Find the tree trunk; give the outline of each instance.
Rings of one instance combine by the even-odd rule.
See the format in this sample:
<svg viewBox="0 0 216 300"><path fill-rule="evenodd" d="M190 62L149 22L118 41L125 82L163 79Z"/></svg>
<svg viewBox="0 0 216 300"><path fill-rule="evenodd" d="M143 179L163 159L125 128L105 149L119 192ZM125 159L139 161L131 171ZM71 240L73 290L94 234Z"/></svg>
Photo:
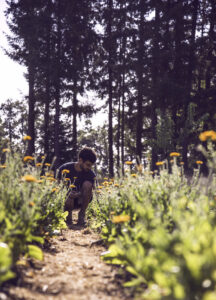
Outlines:
<svg viewBox="0 0 216 300"><path fill-rule="evenodd" d="M46 78L45 89L45 103L44 122L44 153L49 156L49 140L50 134L49 130L50 116L50 101L51 103L50 94L50 60L51 48L50 50L51 44L50 38L51 30L51 0L48 0L47 9L47 19L48 23L47 28L47 35L46 54L46 67L45 74Z"/></svg>
<svg viewBox="0 0 216 300"><path fill-rule="evenodd" d="M60 67L61 49L61 20L60 5L60 1L62 0L58 0L57 22L57 51L56 68L55 89L55 116L54 123L55 121L54 128L54 154L56 159L55 164L57 168L59 166L60 152L59 138L60 128L60 89L61 71Z"/></svg>
<svg viewBox="0 0 216 300"><path fill-rule="evenodd" d="M198 10L199 1L198 0L194 0L193 3L192 21L191 34L190 48L189 57L188 70L187 91L187 96L184 107L184 118L185 122L186 122L188 115L188 109L191 97L192 83L192 79L193 72L195 65L194 57L195 49L195 39L197 22ZM184 169L186 173L188 170L188 161L187 157L189 140L189 135L186 131L186 133L182 146L182 157L184 164Z"/></svg>
<svg viewBox="0 0 216 300"><path fill-rule="evenodd" d="M28 107L28 129L27 134L32 137L30 141L28 141L28 145L26 155L33 155L33 154L35 151L35 98L34 89L35 73L34 62L33 64L32 57L34 56L33 51L30 50L29 53L29 61L28 70L29 84L29 88Z"/></svg>
<svg viewBox="0 0 216 300"><path fill-rule="evenodd" d="M109 123L108 131L109 149L109 173L110 177L114 176L113 155L113 102L113 93L112 89L113 75L112 69L113 59L113 53L112 32L112 16L113 2L114 1L110 0L108 2L109 13L108 28L109 48L108 52L109 50L108 56L109 54L108 63L108 78L109 76L108 83L108 91L109 115L108 119Z"/></svg>
<svg viewBox="0 0 216 300"><path fill-rule="evenodd" d="M143 59L144 51L144 17L143 4L143 0L140 0L139 7L140 13L139 34L138 58L137 71L138 84L137 89L138 89L137 104L137 115L136 136L136 155L141 162L142 154L142 138L143 118L142 108L143 96L143 67L144 63Z"/></svg>
<svg viewBox="0 0 216 300"><path fill-rule="evenodd" d="M78 80L74 79L74 83L73 100L73 135L72 133L73 139L72 137L73 143L72 141L73 149L73 155L72 159L75 160L77 159L77 111L78 107L77 96L77 81Z"/></svg>

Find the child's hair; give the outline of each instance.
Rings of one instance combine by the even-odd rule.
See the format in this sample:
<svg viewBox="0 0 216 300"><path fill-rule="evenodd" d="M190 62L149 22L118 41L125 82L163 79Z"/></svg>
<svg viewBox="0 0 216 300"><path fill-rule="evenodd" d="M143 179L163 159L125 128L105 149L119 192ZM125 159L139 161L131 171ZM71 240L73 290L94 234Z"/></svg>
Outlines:
<svg viewBox="0 0 216 300"><path fill-rule="evenodd" d="M84 162L88 160L93 163L95 163L96 159L97 159L95 151L89 147L84 147L83 149L79 151L78 156L78 158L82 158L82 159Z"/></svg>

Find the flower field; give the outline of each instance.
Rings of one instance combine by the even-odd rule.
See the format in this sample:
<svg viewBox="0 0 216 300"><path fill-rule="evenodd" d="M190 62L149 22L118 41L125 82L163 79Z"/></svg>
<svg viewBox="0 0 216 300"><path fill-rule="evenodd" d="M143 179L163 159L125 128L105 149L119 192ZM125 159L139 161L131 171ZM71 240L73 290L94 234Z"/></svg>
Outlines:
<svg viewBox="0 0 216 300"><path fill-rule="evenodd" d="M52 234L54 230L59 230L66 227L64 220L66 217L63 211L63 200L65 196L66 190L63 185L57 183L50 170L50 163L44 163L44 157L40 158L36 158L29 156L21 157L15 153L11 154L8 148L3 149L1 159L5 163L0 165L0 285L4 282L16 276L16 267L19 265L22 258L32 257L40 260L44 257L40 247L48 237Z"/></svg>
<svg viewBox="0 0 216 300"><path fill-rule="evenodd" d="M94 200L89 211L89 216L92 221L92 226L99 229L109 248L102 255L103 260L112 264L120 265L123 269L127 279L125 286L133 288L138 294L138 299L167 299L171 300L178 299L190 300L194 299L211 300L216 299L216 178L215 173L216 157L211 139L207 136L205 140L208 140L208 150L204 151L209 158L208 165L210 170L209 177L204 179L200 177L200 166L203 161L197 161L193 176L189 183L183 172L183 167L179 160L180 153L172 152L169 158L173 160L172 173L167 172L166 161L157 163L159 171L154 173L149 170L133 169L132 162L126 162L128 169L127 175L117 180L106 180L99 186Z"/></svg>

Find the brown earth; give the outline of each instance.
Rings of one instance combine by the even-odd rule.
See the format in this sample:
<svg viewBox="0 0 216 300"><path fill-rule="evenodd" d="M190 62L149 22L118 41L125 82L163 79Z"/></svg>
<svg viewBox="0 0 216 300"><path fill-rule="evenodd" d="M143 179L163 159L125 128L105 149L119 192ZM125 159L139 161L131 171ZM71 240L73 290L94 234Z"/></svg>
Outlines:
<svg viewBox="0 0 216 300"><path fill-rule="evenodd" d="M20 266L22 275L15 286L9 285L3 293L0 292L0 299L46 300L98 300L120 300L133 299L128 290L122 287L122 279L116 267L105 264L101 259L101 253L107 250L100 243L94 243L100 239L99 235L88 228L83 228L73 225L71 229L63 230L62 235L56 237L51 239L49 251L44 251L44 258L43 262L35 262L30 264L25 262Z"/></svg>

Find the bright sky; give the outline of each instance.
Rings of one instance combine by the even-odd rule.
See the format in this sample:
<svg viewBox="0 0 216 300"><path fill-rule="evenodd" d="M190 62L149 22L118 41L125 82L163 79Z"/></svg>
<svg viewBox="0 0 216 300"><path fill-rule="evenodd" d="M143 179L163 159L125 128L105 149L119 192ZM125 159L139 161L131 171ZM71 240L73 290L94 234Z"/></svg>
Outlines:
<svg viewBox="0 0 216 300"><path fill-rule="evenodd" d="M4 102L10 98L14 100L23 99L24 96L28 95L28 84L23 74L26 72L26 67L20 65L8 57L4 52L3 48L8 49L8 45L7 40L4 33L10 33L9 29L6 23L6 18L4 15L4 11L6 7L6 3L5 0L0 0L0 104ZM99 113L92 118L92 123L93 127L103 124L106 119L106 115L103 113ZM88 95L89 98L96 98L95 94L90 92ZM81 125L77 127L81 127L84 121L82 117Z"/></svg>
<svg viewBox="0 0 216 300"><path fill-rule="evenodd" d="M4 52L3 48L8 48L8 44L4 32L9 34L9 30L6 23L6 19L4 15L4 11L6 7L5 0L0 0L0 104L10 98L14 99L14 100L18 99L22 99L28 92L28 85L26 80L24 77L24 73L26 70L26 68L11 60Z"/></svg>

